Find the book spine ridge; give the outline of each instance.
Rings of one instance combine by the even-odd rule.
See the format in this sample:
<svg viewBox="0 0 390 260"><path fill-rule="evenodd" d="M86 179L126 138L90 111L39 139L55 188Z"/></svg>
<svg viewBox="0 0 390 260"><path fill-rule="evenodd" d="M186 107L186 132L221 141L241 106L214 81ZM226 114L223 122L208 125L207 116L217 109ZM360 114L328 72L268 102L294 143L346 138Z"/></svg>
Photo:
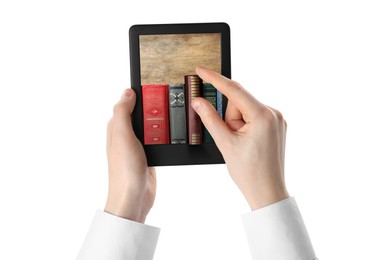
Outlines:
<svg viewBox="0 0 390 260"><path fill-rule="evenodd" d="M202 96L201 90L202 92L202 80L199 76L195 75L185 75L185 86L186 98L187 122L188 144L193 145L197 145L202 144L203 140L202 131L202 125L201 120L198 114L194 110L191 105L192 100L198 97Z"/></svg>

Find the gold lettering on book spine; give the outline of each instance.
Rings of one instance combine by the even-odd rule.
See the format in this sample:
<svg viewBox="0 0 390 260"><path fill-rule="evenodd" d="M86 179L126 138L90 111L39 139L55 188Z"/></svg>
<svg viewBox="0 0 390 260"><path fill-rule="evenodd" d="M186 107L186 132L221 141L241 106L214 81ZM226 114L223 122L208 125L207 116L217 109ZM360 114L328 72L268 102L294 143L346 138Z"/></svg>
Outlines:
<svg viewBox="0 0 390 260"><path fill-rule="evenodd" d="M191 100L192 100L197 97L200 97L200 78L196 76L192 76L190 77L191 91Z"/></svg>
<svg viewBox="0 0 390 260"><path fill-rule="evenodd" d="M198 133L193 133L191 137L192 143L193 144L200 144L200 134Z"/></svg>

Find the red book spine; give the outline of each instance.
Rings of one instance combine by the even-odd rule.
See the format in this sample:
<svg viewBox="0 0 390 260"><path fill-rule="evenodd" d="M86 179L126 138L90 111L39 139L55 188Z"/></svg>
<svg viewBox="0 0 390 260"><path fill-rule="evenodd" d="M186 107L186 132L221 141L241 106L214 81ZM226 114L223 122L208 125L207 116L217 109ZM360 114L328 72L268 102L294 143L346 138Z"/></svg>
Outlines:
<svg viewBox="0 0 390 260"><path fill-rule="evenodd" d="M192 100L197 97L201 97L202 85L202 79L195 75L186 75L185 78L186 93L187 119L188 143L192 145L197 145L202 144L202 124L201 120L199 116L193 109L191 105Z"/></svg>
<svg viewBox="0 0 390 260"><path fill-rule="evenodd" d="M143 106L144 128L144 145L157 144L169 144L169 113L168 106L169 108L168 95L168 84L155 84L151 85L142 85Z"/></svg>

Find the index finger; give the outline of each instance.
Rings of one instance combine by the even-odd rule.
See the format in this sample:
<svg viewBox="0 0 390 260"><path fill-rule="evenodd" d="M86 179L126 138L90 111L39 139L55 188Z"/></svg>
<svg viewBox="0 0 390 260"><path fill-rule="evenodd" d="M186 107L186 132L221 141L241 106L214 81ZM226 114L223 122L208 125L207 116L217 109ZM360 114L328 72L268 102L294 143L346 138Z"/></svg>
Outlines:
<svg viewBox="0 0 390 260"><path fill-rule="evenodd" d="M254 115L257 111L257 109L262 109L266 107L257 100L238 83L229 79L218 73L208 69L201 67L197 67L196 71L200 78L206 82L210 83L214 86L223 94L227 97L241 113L247 116Z"/></svg>

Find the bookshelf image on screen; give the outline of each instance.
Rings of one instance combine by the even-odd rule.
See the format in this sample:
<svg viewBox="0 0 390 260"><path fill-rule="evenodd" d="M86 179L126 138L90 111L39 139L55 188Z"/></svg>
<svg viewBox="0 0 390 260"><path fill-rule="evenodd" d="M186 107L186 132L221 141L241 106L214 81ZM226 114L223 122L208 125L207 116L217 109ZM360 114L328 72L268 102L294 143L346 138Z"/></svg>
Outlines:
<svg viewBox="0 0 390 260"><path fill-rule="evenodd" d="M209 83L204 82L196 75L195 68L199 65L221 73L221 33L198 33L194 34L173 34L139 35L140 70L142 94L144 126L144 145L167 144L184 144L197 145L205 143L213 143L211 136L202 125L199 117L191 106L191 100L197 97L204 97L218 110L218 104L222 104L222 95Z"/></svg>

